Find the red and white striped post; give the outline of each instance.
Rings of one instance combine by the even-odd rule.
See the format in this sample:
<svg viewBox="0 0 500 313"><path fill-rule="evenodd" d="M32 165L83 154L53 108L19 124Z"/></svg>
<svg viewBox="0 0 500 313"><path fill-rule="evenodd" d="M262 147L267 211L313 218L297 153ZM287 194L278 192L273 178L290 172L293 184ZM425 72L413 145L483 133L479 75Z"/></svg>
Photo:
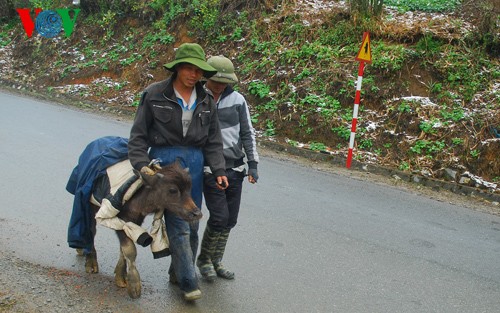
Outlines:
<svg viewBox="0 0 500 313"><path fill-rule="evenodd" d="M360 62L358 73L358 78L356 87L356 91L354 105L353 114L349 144L349 147L346 167L349 168L351 167L351 164L355 139L357 122L358 113L361 93L361 88L365 62Z"/></svg>
<svg viewBox="0 0 500 313"><path fill-rule="evenodd" d="M362 81L365 65L365 63L371 63L371 54L369 34L368 32L365 32L363 36L363 42L361 47L357 55L356 60L360 61L358 72L358 78L356 87L356 91L354 105L352 122L348 153L346 167L350 169L352 158L355 138L359 106L360 102Z"/></svg>

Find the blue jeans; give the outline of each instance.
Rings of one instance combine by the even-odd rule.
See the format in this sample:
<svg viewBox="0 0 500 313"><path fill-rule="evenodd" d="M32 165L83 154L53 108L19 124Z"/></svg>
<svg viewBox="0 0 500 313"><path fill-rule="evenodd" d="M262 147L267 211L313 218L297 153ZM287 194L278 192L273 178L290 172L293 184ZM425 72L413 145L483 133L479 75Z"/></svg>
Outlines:
<svg viewBox="0 0 500 313"><path fill-rule="evenodd" d="M169 270L169 274L174 273L179 283L180 289L187 292L198 289L198 282L194 264L199 242L198 236L199 222L188 223L172 213L165 212L164 217L165 217L167 233L170 242L171 264Z"/></svg>
<svg viewBox="0 0 500 313"><path fill-rule="evenodd" d="M179 283L180 289L186 292L192 291L198 288L198 282L195 267L195 260L198 248L199 240L198 235L199 221L189 223L177 216L165 211L164 216L167 230L167 234L170 242L171 262L169 273L174 273ZM204 158L201 149L186 147L152 147L149 153L150 157L160 159L160 165L164 165L179 161L183 168L189 168L189 172L192 180L192 186L191 195L196 205L200 208L202 203L203 173Z"/></svg>

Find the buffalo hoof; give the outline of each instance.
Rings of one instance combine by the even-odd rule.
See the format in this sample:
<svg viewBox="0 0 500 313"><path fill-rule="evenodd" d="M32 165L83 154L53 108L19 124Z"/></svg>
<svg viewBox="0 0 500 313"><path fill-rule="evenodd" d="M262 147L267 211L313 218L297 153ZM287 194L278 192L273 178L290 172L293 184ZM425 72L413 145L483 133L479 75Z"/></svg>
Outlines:
<svg viewBox="0 0 500 313"><path fill-rule="evenodd" d="M117 287L123 288L127 287L127 282L125 277L120 275L115 275L115 283Z"/></svg>
<svg viewBox="0 0 500 313"><path fill-rule="evenodd" d="M120 259L116 266L114 271L115 275L115 283L118 287L123 288L127 287L127 280L126 275L127 277L127 271L126 264L123 259Z"/></svg>
<svg viewBox="0 0 500 313"><path fill-rule="evenodd" d="M99 271L99 269L96 255L88 254L86 257L85 268L87 273L98 273Z"/></svg>
<svg viewBox="0 0 500 313"><path fill-rule="evenodd" d="M131 269L133 270L129 270L129 272L127 276L127 290L128 294L131 298L136 299L140 297L141 295L141 283L139 273L136 269Z"/></svg>

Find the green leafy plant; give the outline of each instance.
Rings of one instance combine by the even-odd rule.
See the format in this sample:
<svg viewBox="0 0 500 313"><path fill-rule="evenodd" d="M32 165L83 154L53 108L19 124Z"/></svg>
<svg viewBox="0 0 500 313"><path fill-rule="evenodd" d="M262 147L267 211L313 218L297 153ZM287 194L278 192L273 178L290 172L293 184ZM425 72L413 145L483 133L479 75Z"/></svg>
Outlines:
<svg viewBox="0 0 500 313"><path fill-rule="evenodd" d="M404 161L402 161L398 167L398 169L404 171L408 171L410 168L410 166L408 162Z"/></svg>
<svg viewBox="0 0 500 313"><path fill-rule="evenodd" d="M166 30L160 30L159 32L151 33L145 34L147 35L143 38L142 45L142 49L144 50L148 49L152 47L156 44L158 43L162 45L166 45L174 42L175 41L175 37L169 34L168 34Z"/></svg>
<svg viewBox="0 0 500 313"><path fill-rule="evenodd" d="M141 100L142 93L136 93L134 96L134 98L131 104L130 105L134 107L138 107L140 103L140 98Z"/></svg>
<svg viewBox="0 0 500 313"><path fill-rule="evenodd" d="M312 142L308 145L310 145L310 149L313 151L325 151L327 147L326 145L320 142Z"/></svg>
<svg viewBox="0 0 500 313"><path fill-rule="evenodd" d="M258 108L260 111L273 112L277 110L278 108L278 102L275 98L271 100L262 104L258 106Z"/></svg>
<svg viewBox="0 0 500 313"><path fill-rule="evenodd" d="M340 127L336 127L332 128L332 131L336 134L342 139L345 140L349 140L351 133L350 129L346 127L344 127L338 126Z"/></svg>
<svg viewBox="0 0 500 313"><path fill-rule="evenodd" d="M439 53L443 44L439 39L436 39L430 35L425 35L418 41L415 47L415 50L420 53L425 54L428 56L433 56Z"/></svg>
<svg viewBox="0 0 500 313"><path fill-rule="evenodd" d="M443 89L443 84L441 83L434 83L430 84L430 86L429 91L433 93L440 93Z"/></svg>
<svg viewBox="0 0 500 313"><path fill-rule="evenodd" d="M270 86L261 81L256 80L249 83L248 91L253 95L255 95L262 99L263 98L269 95L270 91Z"/></svg>
<svg viewBox="0 0 500 313"><path fill-rule="evenodd" d="M474 95L491 81L494 72L493 70L496 66L487 60L484 56L484 52L476 48L468 48L460 46L446 45L442 58L437 59L433 65L435 69L441 72L446 79L444 82L448 85L448 89L455 91L455 95L448 93L449 97L458 97L458 95L467 102L471 101Z"/></svg>
<svg viewBox="0 0 500 313"><path fill-rule="evenodd" d="M307 68L304 68L301 73L300 73L295 77L292 80L292 81L297 82L309 77L310 77L316 73L316 70L311 70Z"/></svg>
<svg viewBox="0 0 500 313"><path fill-rule="evenodd" d="M439 12L452 11L461 4L461 0L435 0L431 1L425 0L385 0L385 6L393 6L398 8L402 11L416 11Z"/></svg>
<svg viewBox="0 0 500 313"><path fill-rule="evenodd" d="M373 146L373 142L372 140L368 138L369 139L362 138L364 139L359 140L358 147L361 149L366 149L364 150L371 149Z"/></svg>
<svg viewBox="0 0 500 313"><path fill-rule="evenodd" d="M403 65L411 60L412 52L403 45L399 44L387 44L382 41L378 41L373 44L373 53L377 57L373 57L372 66L377 69L388 72L400 70L403 66Z"/></svg>
<svg viewBox="0 0 500 313"><path fill-rule="evenodd" d="M0 48L8 45L12 42L12 38L10 34L11 30L13 29L17 26L17 22L16 20L12 20L7 23L0 25Z"/></svg>
<svg viewBox="0 0 500 313"><path fill-rule="evenodd" d="M308 125L308 118L306 114L301 114L299 118L299 127L304 127Z"/></svg>
<svg viewBox="0 0 500 313"><path fill-rule="evenodd" d="M158 11L164 11L165 9L166 8L172 5L172 1L170 0L150 0L152 1L148 1L148 6L152 8L153 10Z"/></svg>
<svg viewBox="0 0 500 313"><path fill-rule="evenodd" d="M101 16L101 20L99 21L99 25L106 31L105 40L109 40L114 34L114 28L118 20L116 16L117 12L109 10L108 11L102 14Z"/></svg>
<svg viewBox="0 0 500 313"><path fill-rule="evenodd" d="M433 134L437 133L437 128L440 124L440 122L438 119L434 118L432 120L428 121L422 121L419 125L419 127L424 133Z"/></svg>
<svg viewBox="0 0 500 313"><path fill-rule="evenodd" d="M340 102L332 97L327 95L320 96L313 94L309 94L298 102L305 109L309 111L318 112L321 116L327 120L329 120L340 112L341 108Z"/></svg>
<svg viewBox="0 0 500 313"><path fill-rule="evenodd" d="M186 11L185 5L182 1L164 0L152 0L149 4L154 10L158 11L163 12L162 18L154 23L153 25L155 29L166 30L167 26L169 25L179 17L183 15Z"/></svg>
<svg viewBox="0 0 500 313"><path fill-rule="evenodd" d="M243 29L240 27L236 27L230 37L231 39L232 40L237 41L242 39L243 37Z"/></svg>
<svg viewBox="0 0 500 313"><path fill-rule="evenodd" d="M191 27L196 30L207 31L211 29L216 23L219 16L219 4L220 0L192 0L190 4L189 8L192 15L190 22Z"/></svg>
<svg viewBox="0 0 500 313"><path fill-rule="evenodd" d="M60 1L50 0L30 0L31 7L36 8L42 8L43 10L54 9L55 5L59 5L60 3Z"/></svg>
<svg viewBox="0 0 500 313"><path fill-rule="evenodd" d="M228 36L226 35L218 35L215 40L215 42L219 43L223 43L227 41L228 40Z"/></svg>
<svg viewBox="0 0 500 313"><path fill-rule="evenodd" d="M435 141L421 140L417 140L414 145L409 149L413 152L417 154L425 154L429 156L438 152L440 152L445 148L445 144L444 141Z"/></svg>
<svg viewBox="0 0 500 313"><path fill-rule="evenodd" d="M264 134L266 136L270 137L275 136L276 133L275 128L274 121L269 119L267 119L266 122L266 128Z"/></svg>
<svg viewBox="0 0 500 313"><path fill-rule="evenodd" d="M133 53L132 55L127 58L120 61L120 63L121 65L128 66L136 62L137 61L142 59L142 55L137 53Z"/></svg>
<svg viewBox="0 0 500 313"><path fill-rule="evenodd" d="M398 107L398 111L402 113L410 113L411 111L411 107L410 103L406 101L402 101Z"/></svg>
<svg viewBox="0 0 500 313"><path fill-rule="evenodd" d="M258 121L258 117L261 115L258 113L251 115L251 120L252 124L257 124L259 120Z"/></svg>
<svg viewBox="0 0 500 313"><path fill-rule="evenodd" d="M446 105L440 112L441 115L444 119L449 120L456 122L457 122L465 118L465 113L462 107L453 108L451 111L447 110L447 109Z"/></svg>
<svg viewBox="0 0 500 313"><path fill-rule="evenodd" d="M481 153L477 150L475 149L470 151L470 155L474 158L478 158L480 154Z"/></svg>

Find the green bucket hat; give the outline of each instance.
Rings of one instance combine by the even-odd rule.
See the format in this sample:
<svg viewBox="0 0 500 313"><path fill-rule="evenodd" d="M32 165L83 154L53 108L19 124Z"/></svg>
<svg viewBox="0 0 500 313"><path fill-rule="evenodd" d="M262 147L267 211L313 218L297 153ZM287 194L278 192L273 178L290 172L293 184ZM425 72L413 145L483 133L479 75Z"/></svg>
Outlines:
<svg viewBox="0 0 500 313"><path fill-rule="evenodd" d="M204 71L204 77L208 78L214 75L218 71L215 69L206 62L206 57L205 53L203 49L199 44L193 43L184 43L177 48L175 55L175 60L171 62L164 65L164 67L170 71L175 72L175 68L177 64L182 63L187 63L192 64L198 67Z"/></svg>
<svg viewBox="0 0 500 313"><path fill-rule="evenodd" d="M238 78L235 74L234 66L232 62L227 58L221 55L217 56L214 56L208 59L207 62L208 64L217 70L217 73L210 78L211 80L222 83L233 84L238 82Z"/></svg>

